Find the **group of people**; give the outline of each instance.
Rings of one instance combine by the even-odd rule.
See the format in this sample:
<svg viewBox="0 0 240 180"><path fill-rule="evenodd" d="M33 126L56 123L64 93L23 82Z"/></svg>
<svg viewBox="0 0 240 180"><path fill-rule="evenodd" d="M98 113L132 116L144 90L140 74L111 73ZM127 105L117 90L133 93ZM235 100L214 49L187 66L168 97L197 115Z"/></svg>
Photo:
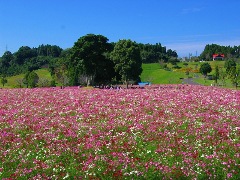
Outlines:
<svg viewBox="0 0 240 180"><path fill-rule="evenodd" d="M101 84L103 85L94 86L94 88L105 89L125 89L126 87L127 86L122 87L124 86L116 85L105 85ZM137 88L143 89L144 87L137 85L130 84L128 87L130 89L139 89Z"/></svg>
<svg viewBox="0 0 240 180"><path fill-rule="evenodd" d="M122 89L122 87L120 86L114 85L116 86L110 85L105 85L101 84L103 85L94 86L94 88L105 89Z"/></svg>

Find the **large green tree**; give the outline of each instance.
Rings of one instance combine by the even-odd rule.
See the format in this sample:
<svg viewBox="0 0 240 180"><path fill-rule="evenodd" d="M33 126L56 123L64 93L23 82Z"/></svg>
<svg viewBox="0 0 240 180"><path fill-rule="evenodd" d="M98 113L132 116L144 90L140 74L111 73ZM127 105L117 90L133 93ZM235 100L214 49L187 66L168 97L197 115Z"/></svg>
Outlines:
<svg viewBox="0 0 240 180"><path fill-rule="evenodd" d="M236 88L236 90L240 81L240 67L236 68L237 67L233 67L232 66L231 71L229 74L229 78L230 78L233 85L235 85Z"/></svg>
<svg viewBox="0 0 240 180"><path fill-rule="evenodd" d="M228 59L230 60L225 61L224 68L225 66L227 75L231 75L232 71L235 71L236 69L236 62L232 59Z"/></svg>
<svg viewBox="0 0 240 180"><path fill-rule="evenodd" d="M21 46L23 47L20 47L18 51L15 54L16 59L16 63L21 65L26 61L32 58L32 57L36 57L37 56L37 52L33 49L29 48L31 47L25 46Z"/></svg>
<svg viewBox="0 0 240 180"><path fill-rule="evenodd" d="M39 80L39 76L35 73L37 72L31 71L28 77L29 85L29 87L34 88L32 87L37 87L37 84Z"/></svg>
<svg viewBox="0 0 240 180"><path fill-rule="evenodd" d="M8 82L5 75L4 74L1 78L1 83L3 86L4 88L4 85Z"/></svg>
<svg viewBox="0 0 240 180"><path fill-rule="evenodd" d="M85 79L86 84L89 84L91 82L99 83L102 81L112 80L114 69L113 68L113 64L110 60L107 55L111 50L111 44L109 43L107 38L101 35L88 34L84 36L78 39L78 40L74 45L71 51L70 62L68 68L70 79L70 84L73 85L77 85L79 81L79 79Z"/></svg>
<svg viewBox="0 0 240 180"><path fill-rule="evenodd" d="M31 71L32 72L28 71L25 75L23 81L24 84L26 84L26 86L32 88L37 87L37 82L38 84L39 76L35 73L37 72Z"/></svg>
<svg viewBox="0 0 240 180"><path fill-rule="evenodd" d="M1 59L1 66L4 67L8 68L13 60L14 58L13 54L9 51L6 51L3 55Z"/></svg>
<svg viewBox="0 0 240 180"><path fill-rule="evenodd" d="M130 80L137 81L141 80L140 79L140 76L142 72L142 62L138 45L134 42L130 40L119 40L116 44L112 52L111 53L111 58L113 61L115 65L115 71L121 75L121 78L124 83L126 83L127 87Z"/></svg>
<svg viewBox="0 0 240 180"><path fill-rule="evenodd" d="M215 78L214 76L215 80L215 82L216 84L220 76L219 67L217 66L215 66L215 70L214 74Z"/></svg>
<svg viewBox="0 0 240 180"><path fill-rule="evenodd" d="M203 63L202 65L201 63L200 70L199 69L200 73L204 75L205 76L207 76L207 73L209 73L213 70L212 69L209 63Z"/></svg>
<svg viewBox="0 0 240 180"><path fill-rule="evenodd" d="M10 51L6 51L3 55L0 61L0 73L5 75L9 74L9 67L10 67L13 60L14 60L14 56L13 55Z"/></svg>
<svg viewBox="0 0 240 180"><path fill-rule="evenodd" d="M162 46L161 43L151 44L145 44L139 43L138 45L140 49L140 53L141 57L143 63L157 63L162 60L165 62L167 62L169 57L170 57L172 56L172 54L169 56L168 55L166 51L166 47Z"/></svg>

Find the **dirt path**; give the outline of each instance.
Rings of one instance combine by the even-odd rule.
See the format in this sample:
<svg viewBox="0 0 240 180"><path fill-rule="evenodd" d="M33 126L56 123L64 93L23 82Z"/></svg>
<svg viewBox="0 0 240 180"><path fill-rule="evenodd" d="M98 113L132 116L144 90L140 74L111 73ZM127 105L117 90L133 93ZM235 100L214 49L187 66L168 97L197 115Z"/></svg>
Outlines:
<svg viewBox="0 0 240 180"><path fill-rule="evenodd" d="M193 81L194 78L186 78L188 79L183 79L183 83L185 84L196 85L202 85Z"/></svg>

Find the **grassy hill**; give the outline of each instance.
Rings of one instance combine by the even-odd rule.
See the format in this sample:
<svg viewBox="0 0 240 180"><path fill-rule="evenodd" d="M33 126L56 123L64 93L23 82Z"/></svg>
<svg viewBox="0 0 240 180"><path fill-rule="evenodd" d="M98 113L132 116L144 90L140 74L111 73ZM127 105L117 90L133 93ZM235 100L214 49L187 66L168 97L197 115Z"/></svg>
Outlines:
<svg viewBox="0 0 240 180"><path fill-rule="evenodd" d="M177 84L181 83L181 79L179 78L185 78L185 73L181 72L168 71L163 69L161 69L161 67L159 63L155 63L151 64L144 64L142 65L143 71L141 75L141 79L143 82L148 81L149 81L154 84Z"/></svg>
<svg viewBox="0 0 240 180"><path fill-rule="evenodd" d="M18 82L22 80L24 78L24 74L22 74L18 75L9 77L7 77L7 84L5 84L4 88L14 88L19 87L19 83ZM50 72L49 73L48 69L43 68L45 69L40 69L35 71L41 79L42 78L47 79L49 81L53 80L52 79ZM0 85L1 89L3 87L1 83Z"/></svg>
<svg viewBox="0 0 240 180"><path fill-rule="evenodd" d="M209 86L212 84L214 84L214 80L205 79L198 71L200 67L203 62L187 62L187 64L183 63L185 62L181 62L176 65L180 68L178 69L174 69L172 64L167 64L167 69L169 70L162 69L159 63L147 64L142 64L143 72L141 75L141 79L143 82L148 81L153 83L154 84L180 84L184 81L181 79L191 77L189 78L194 78L193 81L200 84ZM208 74L212 76L215 71L215 67L218 65L219 69L224 69L224 61L209 61L209 62L212 68L212 72ZM233 86L230 80L226 80L226 87L233 88ZM186 74L186 70L190 70L189 74L187 76Z"/></svg>

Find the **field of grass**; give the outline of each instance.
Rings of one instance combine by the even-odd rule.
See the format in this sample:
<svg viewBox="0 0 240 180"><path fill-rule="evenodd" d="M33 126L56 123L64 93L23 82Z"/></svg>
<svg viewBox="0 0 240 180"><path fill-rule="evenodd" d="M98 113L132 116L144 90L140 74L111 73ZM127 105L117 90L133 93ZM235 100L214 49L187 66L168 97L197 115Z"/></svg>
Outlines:
<svg viewBox="0 0 240 180"><path fill-rule="evenodd" d="M24 78L24 74L22 74L18 75L9 77L7 77L7 82L4 87L7 88L15 88L17 85L17 81ZM1 83L0 86L1 87L3 87Z"/></svg>
<svg viewBox="0 0 240 180"><path fill-rule="evenodd" d="M142 65L143 71L141 75L141 80L144 82L150 82L154 84L181 84L181 82L182 82L180 78L184 78L186 77L185 73L181 72L168 71L161 68L159 63L155 63L151 64L144 64Z"/></svg>

